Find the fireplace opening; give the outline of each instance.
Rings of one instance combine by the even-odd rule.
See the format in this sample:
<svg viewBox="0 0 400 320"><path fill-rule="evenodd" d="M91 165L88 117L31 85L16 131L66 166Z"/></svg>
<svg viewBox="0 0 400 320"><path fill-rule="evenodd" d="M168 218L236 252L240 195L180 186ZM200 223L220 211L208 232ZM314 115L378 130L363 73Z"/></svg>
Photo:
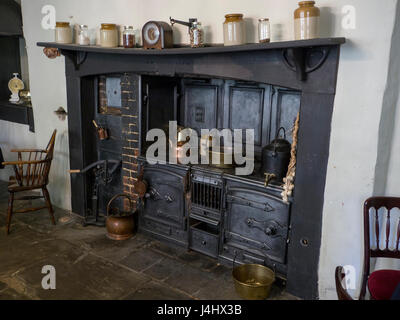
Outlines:
<svg viewBox="0 0 400 320"><path fill-rule="evenodd" d="M80 170L105 157L121 159L120 172L112 179L116 189L104 188L104 194L100 196L103 210L107 201L120 191L136 200L135 183L142 175L148 186L142 207L138 212L138 231L171 243L212 256L224 264L259 263L274 268L278 276L287 280L287 291L301 297L314 298L318 296L318 267L321 239L322 216L332 116L341 44L346 40L342 38L320 38L301 41L289 41L266 44L250 44L236 47L214 46L203 48L172 48L167 50L113 49L44 43L37 44L49 48L58 48L65 57L68 103L68 122L71 169ZM146 158L146 152L150 147L145 138L150 129L163 129L172 119L181 127L190 129L197 133L202 128L254 130L255 168L249 175L236 175L235 168L201 164L167 163L150 164ZM291 129L296 118L297 133L291 149L291 159L295 159L295 187L268 179L267 186L261 170L263 148L272 142L281 126L285 131L289 146L292 142ZM94 183L85 176L71 174L71 205L74 212L84 216L90 207L90 192ZM98 129L92 124L95 119Z"/></svg>
<svg viewBox="0 0 400 320"><path fill-rule="evenodd" d="M148 187L143 204L138 215L138 230L161 240L182 246L215 258L225 264L258 263L275 268L278 277L286 279L288 240L290 236L290 217L291 197L284 201L281 194L283 190L282 182L273 180L265 186L265 174L261 171L262 159L262 149L273 141L279 128L284 128L287 140L292 143L292 129L300 109L301 92L262 83L214 78L175 77L123 74L109 74L85 78L82 83L83 91L89 93L85 100L86 131L90 136L88 148L94 151L90 153L92 162L103 160L120 160L122 165L115 173L109 185L99 187L99 211L105 215L108 200L114 195L122 192L137 200L134 185L142 168ZM145 154L151 144L145 138L150 129L167 129L170 121L176 121L179 128L189 128L200 136L202 129L254 130L255 167L251 175L237 176L233 167L208 164L175 164L169 163L149 164ZM107 131L107 138L102 139L92 120ZM94 183L88 181L87 197L90 201L90 187ZM121 200L116 206L122 209L128 204ZM93 202L87 201L89 210Z"/></svg>
<svg viewBox="0 0 400 320"><path fill-rule="evenodd" d="M168 139L168 126L170 121L177 121L178 131L184 128L194 130L200 139L202 129L232 130L241 130L243 139L243 152L245 149L245 129L254 129L254 156L255 164L254 169L249 176L256 180L264 180L265 176L261 169L262 165L261 160L262 149L277 137L278 129L283 128L280 133L285 132L285 138L292 144L292 131L295 121L300 109L301 92L261 83L220 79L177 77L141 76L142 105L141 120L142 125L141 134L141 156L145 158L147 150L154 141L146 141L146 135L150 130L155 128L165 130ZM218 166L227 172L231 172L233 166L222 166ZM282 181L272 181L271 184L280 185ZM199 141L199 146L203 142ZM179 160L179 150L177 154Z"/></svg>
<svg viewBox="0 0 400 320"><path fill-rule="evenodd" d="M130 107L128 115L122 103L122 130L126 132L122 155L124 191L134 195L133 185L139 168L143 168L144 178L148 184L148 190L139 217L139 230L161 240L182 246L215 258L225 264L258 263L275 268L278 277L285 279L287 272L287 250L290 227L290 212L291 198L284 202L282 198L282 181L272 181L265 186L265 174L261 172L262 148L273 141L279 128L284 127L287 141L292 142L292 129L300 109L301 92L262 83L213 78L173 77L141 75L122 80L121 101L137 101ZM176 121L178 128L187 128L196 132L200 138L202 129L254 130L255 167L251 175L237 176L233 167L208 164L195 164L169 163L149 164L146 158L146 152L153 142L146 141L146 134L153 129L165 130L171 121ZM133 163L131 156L138 153Z"/></svg>

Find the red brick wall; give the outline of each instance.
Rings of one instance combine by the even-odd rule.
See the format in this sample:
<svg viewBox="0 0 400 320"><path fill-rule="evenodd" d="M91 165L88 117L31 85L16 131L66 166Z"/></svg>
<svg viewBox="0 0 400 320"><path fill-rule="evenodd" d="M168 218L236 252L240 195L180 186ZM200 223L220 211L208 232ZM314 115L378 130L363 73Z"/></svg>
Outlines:
<svg viewBox="0 0 400 320"><path fill-rule="evenodd" d="M121 79L122 116L122 122L123 126L122 131L123 140L122 157L123 192L135 199L135 204L138 197L135 192L133 184L137 180L138 172L138 165L137 158L139 154L139 109L138 88L139 76L133 74L125 73ZM127 199L124 204L124 210L127 210L128 204Z"/></svg>

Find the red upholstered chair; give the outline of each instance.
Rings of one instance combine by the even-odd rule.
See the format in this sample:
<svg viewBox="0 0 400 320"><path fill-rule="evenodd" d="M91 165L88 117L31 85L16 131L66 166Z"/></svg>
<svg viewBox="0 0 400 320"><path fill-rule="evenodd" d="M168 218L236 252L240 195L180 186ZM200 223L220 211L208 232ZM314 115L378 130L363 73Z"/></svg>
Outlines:
<svg viewBox="0 0 400 320"><path fill-rule="evenodd" d="M365 298L367 284L372 299L379 300L389 300L400 281L400 271L394 270L381 270L375 271L370 274L370 258L391 258L400 259L399 240L400 242L400 221L392 224L391 213L392 208L400 208L400 198L390 197L373 197L366 200L364 204L364 268L360 296L360 300ZM379 223L379 216L384 213L378 210L383 207L387 209L386 214L387 219L385 227L385 237L384 249L380 249L380 234L382 227ZM395 247L392 251L389 247L389 238L391 229L395 225ZM374 248L370 247L370 225L374 226L374 230L376 241ZM374 219L370 219L370 209L374 208ZM374 222L369 220L375 220Z"/></svg>

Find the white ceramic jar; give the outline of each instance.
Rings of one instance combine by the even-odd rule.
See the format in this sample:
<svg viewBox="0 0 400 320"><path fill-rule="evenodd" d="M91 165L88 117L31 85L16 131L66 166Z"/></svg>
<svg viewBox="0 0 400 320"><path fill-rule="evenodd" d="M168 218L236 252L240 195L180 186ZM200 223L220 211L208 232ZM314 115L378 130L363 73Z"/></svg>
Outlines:
<svg viewBox="0 0 400 320"><path fill-rule="evenodd" d="M246 36L245 23L243 19L243 14L226 14L225 17L225 22L223 23L224 37L224 44L225 46L246 44Z"/></svg>
<svg viewBox="0 0 400 320"><path fill-rule="evenodd" d="M72 31L69 22L56 22L55 35L55 41L56 43L67 44L71 44L72 42Z"/></svg>
<svg viewBox="0 0 400 320"><path fill-rule="evenodd" d="M103 47L113 48L114 47L118 47L119 43L119 37L117 27L115 24L103 24L101 25L100 36L100 45Z"/></svg>

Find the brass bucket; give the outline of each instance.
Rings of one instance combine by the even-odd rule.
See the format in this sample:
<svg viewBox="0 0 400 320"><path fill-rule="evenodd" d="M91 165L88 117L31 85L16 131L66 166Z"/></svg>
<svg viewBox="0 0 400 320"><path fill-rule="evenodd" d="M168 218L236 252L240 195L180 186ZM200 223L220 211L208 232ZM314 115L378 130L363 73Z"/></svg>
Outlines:
<svg viewBox="0 0 400 320"><path fill-rule="evenodd" d="M256 264L244 264L233 268L232 274L234 281L236 291L241 298L248 300L263 300L268 298L272 285L275 280L275 272L269 268L262 265Z"/></svg>

